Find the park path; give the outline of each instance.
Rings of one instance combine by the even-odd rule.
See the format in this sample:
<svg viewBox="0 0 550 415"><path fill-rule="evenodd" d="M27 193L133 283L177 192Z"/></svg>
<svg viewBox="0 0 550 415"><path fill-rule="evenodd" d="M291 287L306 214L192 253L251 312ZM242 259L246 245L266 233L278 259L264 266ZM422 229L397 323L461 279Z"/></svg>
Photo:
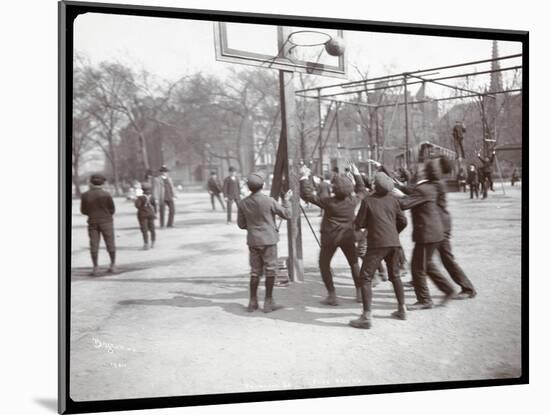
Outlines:
<svg viewBox="0 0 550 415"><path fill-rule="evenodd" d="M271 314L247 313L244 309L248 300L248 263L244 231L226 223L223 212L211 212L207 193L181 193L177 202L176 229L158 230L158 243L155 249L143 252L133 203L117 198L116 226L119 273L88 278L89 264L85 219L78 214L78 202L73 205L70 396L75 400L113 399L340 386L385 384L513 377L520 375L521 285L521 190L508 187L506 196L496 191L487 201L467 199L466 194L449 194L453 219L455 255L480 293L474 300L454 301L447 307L409 313L407 322L389 319L396 305L390 283L382 283L374 291L374 328L367 331L351 329L346 323L359 314L360 308L353 300L354 288L342 254L338 253L333 264L337 291L343 302L337 307L326 307L319 304L325 293L317 268L318 247L307 225L303 222L305 282L276 288L275 298L287 308ZM412 246L409 227L400 238L409 256ZM286 233L283 225L279 250L281 256L286 254ZM316 210L309 213L315 229L320 225ZM413 292L408 290L407 303L415 302ZM106 265L106 254L103 250L99 258ZM440 293L432 286L434 298L440 298Z"/></svg>

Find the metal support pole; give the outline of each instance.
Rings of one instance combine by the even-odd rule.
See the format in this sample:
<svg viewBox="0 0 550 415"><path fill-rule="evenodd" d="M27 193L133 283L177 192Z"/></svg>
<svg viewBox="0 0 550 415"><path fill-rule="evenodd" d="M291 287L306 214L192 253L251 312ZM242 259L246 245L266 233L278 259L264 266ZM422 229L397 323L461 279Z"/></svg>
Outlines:
<svg viewBox="0 0 550 415"><path fill-rule="evenodd" d="M495 152L495 159L497 167L498 172L499 172L501 183L501 187L504 195L506 195L504 184L503 176L502 173L499 162L498 163L498 158Z"/></svg>
<svg viewBox="0 0 550 415"><path fill-rule="evenodd" d="M303 281L304 276L303 267L302 237L300 220L299 175L300 144L297 132L296 119L295 86L294 88L294 73L290 71L279 70L279 81L282 127L287 146L287 156L284 174L287 180L288 188L292 190L294 195L291 202L292 208L292 216L287 222L289 270L289 276L292 281ZM279 43L284 56L292 58L292 51L288 42L286 41L292 30L288 27L284 27L280 34Z"/></svg>
<svg viewBox="0 0 550 415"><path fill-rule="evenodd" d="M375 118L375 128L376 152L376 161L381 162L380 159L380 152L379 133L379 119L378 108L376 108L374 112Z"/></svg>
<svg viewBox="0 0 550 415"><path fill-rule="evenodd" d="M405 163L407 170L410 170L409 159L409 137L408 114L408 96L407 79L407 75L405 74L403 75L404 79L403 83L404 87L404 99L405 121Z"/></svg>
<svg viewBox="0 0 550 415"><path fill-rule="evenodd" d="M287 222L288 244L289 270L289 276L291 281L303 281L303 258L300 213L300 206L299 171L300 147L296 129L295 110L295 100L293 78L293 72L279 70L279 77L282 127L285 131L285 137L287 141L287 161L285 175L287 179L289 189L292 189L294 195L291 202L292 208L292 216Z"/></svg>
<svg viewBox="0 0 550 415"><path fill-rule="evenodd" d="M340 148L341 144L340 141L340 137L339 118L339 112L340 108L338 105L336 108L335 123L336 121L336 136L337 148Z"/></svg>
<svg viewBox="0 0 550 415"><path fill-rule="evenodd" d="M317 99L318 107L318 112L319 134L319 174L322 178L323 176L323 154L322 131L323 131L321 111L321 102L320 95L321 93L319 88L318 91L318 101Z"/></svg>

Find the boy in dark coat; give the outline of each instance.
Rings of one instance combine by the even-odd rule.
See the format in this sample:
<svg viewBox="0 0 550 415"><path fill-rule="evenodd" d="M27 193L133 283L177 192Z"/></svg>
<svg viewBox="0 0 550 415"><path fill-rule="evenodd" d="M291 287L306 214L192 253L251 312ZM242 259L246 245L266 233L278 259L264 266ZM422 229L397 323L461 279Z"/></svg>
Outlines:
<svg viewBox="0 0 550 415"><path fill-rule="evenodd" d="M251 270L250 275L250 300L246 311L253 312L258 308L257 292L261 275L265 268L265 285L266 291L263 312L268 313L276 310L282 307L273 302L273 291L277 270L277 244L279 239L278 230L275 221L275 215L288 220L291 216L290 199L293 191L288 191L284 197L282 205L270 197L261 193L264 183L263 177L255 173L248 175L247 185L252 193L239 203L237 221L239 228L247 230L247 242L249 249L249 258Z"/></svg>
<svg viewBox="0 0 550 415"><path fill-rule="evenodd" d="M462 122L460 121L456 121L455 125L452 130L453 140L458 159L465 159L463 141L466 130Z"/></svg>
<svg viewBox="0 0 550 415"><path fill-rule="evenodd" d="M169 170L166 166L162 166L159 170L160 174L156 181L155 198L159 205L160 226L163 228L165 219L165 206L168 206L168 214L167 227L169 228L174 227L175 207L175 200L177 197L172 179L168 175Z"/></svg>
<svg viewBox="0 0 550 415"><path fill-rule="evenodd" d="M81 213L88 216L88 232L90 244L90 251L93 265L92 276L98 275L98 256L100 237L103 237L110 259L109 273L115 273L115 259L116 253L114 235L113 216L115 212L115 207L111 195L102 188L106 178L100 174L93 174L90 179L90 189L81 195Z"/></svg>
<svg viewBox="0 0 550 415"><path fill-rule="evenodd" d="M489 189L494 192L492 174L492 168L496 153L494 150L489 157L481 157L480 153L476 154L481 162L480 171L481 175L480 180L482 186L483 198L485 199L487 196L487 190Z"/></svg>
<svg viewBox="0 0 550 415"><path fill-rule="evenodd" d="M153 248L155 241L155 226L154 222L156 217L156 203L151 194L151 185L147 182L141 184L143 194L137 197L135 201L135 206L137 209L137 216L144 243L143 249L145 250L149 249L149 240L148 235L150 232L151 238L151 242L150 247Z"/></svg>
<svg viewBox="0 0 550 415"><path fill-rule="evenodd" d="M479 179L478 172L475 165L471 164L469 167L467 177L467 182L469 186L470 190L470 199L473 199L474 193L476 198L476 200L479 196Z"/></svg>
<svg viewBox="0 0 550 415"><path fill-rule="evenodd" d="M441 216L444 234L444 238L438 247L438 251L443 265L453 281L461 287L461 291L456 298L461 299L474 298L477 294L473 285L462 269L456 261L452 252L450 240L451 240L451 217L447 207L446 188L443 180L435 181L438 193L437 204ZM442 157L433 161L435 163L439 162L439 166L443 174L450 174L452 170L452 163L447 157Z"/></svg>
<svg viewBox="0 0 550 415"><path fill-rule="evenodd" d="M516 182L519 182L519 174L517 168L514 168L511 175L511 186L514 186Z"/></svg>
<svg viewBox="0 0 550 415"><path fill-rule="evenodd" d="M360 199L352 196L354 189L352 182L346 176L333 176L332 182L333 197L330 191L331 184L327 179L320 184L319 194L316 194L308 179L309 175L309 169L301 169L300 190L302 199L318 206L323 210L323 218L321 224L321 248L319 256L319 265L322 278L328 293L327 298L321 302L326 305L336 306L338 303L330 267L331 260L339 247L344 254L350 266L356 290L360 291L359 273L360 269L355 246L355 231L354 227L355 209ZM365 195L365 186L356 167L352 165L353 173L356 179L357 194Z"/></svg>
<svg viewBox="0 0 550 415"><path fill-rule="evenodd" d="M367 229L367 251L361 269L361 287L363 303L363 312L359 319L350 321L351 327L369 329L372 323L371 315L372 299L372 282L376 271L382 261L386 262L389 279L392 283L398 304L398 310L391 315L402 320L406 320L406 315L404 291L399 271L399 264L401 253L401 247L398 234L407 226L407 219L400 207L398 200L390 193L393 189L393 182L385 173L379 172L375 174L374 186L375 192L363 200L361 208L355 222L357 227Z"/></svg>
<svg viewBox="0 0 550 415"><path fill-rule="evenodd" d="M458 172L457 175L457 181L459 189L459 191L467 192L466 191L466 175L463 168L461 167Z"/></svg>
<svg viewBox="0 0 550 415"><path fill-rule="evenodd" d="M440 169L436 163L429 161L424 164L425 179L421 180L412 188L401 188L408 195L399 200L402 210L411 209L413 224L413 232L412 237L415 244L411 264L411 270L414 288L417 299L416 303L408 309L421 309L432 308L433 304L426 281L426 276L430 277L436 286L446 294L441 305L445 305L454 295L454 290L451 284L439 271L432 258L435 251L439 249L440 245L444 239L444 227L437 203L438 197L438 182L440 178Z"/></svg>
<svg viewBox="0 0 550 415"><path fill-rule="evenodd" d="M224 179L223 188L224 197L226 202L227 208L227 224L231 223L232 219L232 206L234 201L237 206L240 200L240 183L239 178L236 176L234 167L229 167L229 176Z"/></svg>
<svg viewBox="0 0 550 415"><path fill-rule="evenodd" d="M215 197L219 202L219 203L225 212L225 206L221 197L220 194L223 190L222 185L219 180L215 171L212 171L209 179L207 185L208 192L210 196L212 208L215 212Z"/></svg>

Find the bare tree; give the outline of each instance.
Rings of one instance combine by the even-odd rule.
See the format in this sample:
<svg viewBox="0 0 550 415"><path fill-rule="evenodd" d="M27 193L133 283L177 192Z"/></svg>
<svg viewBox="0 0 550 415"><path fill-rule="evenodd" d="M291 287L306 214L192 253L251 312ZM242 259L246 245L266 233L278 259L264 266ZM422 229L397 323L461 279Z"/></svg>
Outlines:
<svg viewBox="0 0 550 415"><path fill-rule="evenodd" d="M91 66L86 66L82 69L85 79L84 89L87 96L87 111L94 126L93 142L102 150L111 168L116 195L120 195L120 189L116 148L118 131L122 126L122 118L120 112L117 107L118 96L124 93L126 87L124 79L116 75L112 68L111 64L101 63L97 69Z"/></svg>
<svg viewBox="0 0 550 415"><path fill-rule="evenodd" d="M77 197L81 195L80 186L80 167L86 152L90 150L92 137L94 128L87 110L86 91L83 87L83 75L77 66L74 72L73 78L75 86L73 96L73 100L72 145L72 179Z"/></svg>

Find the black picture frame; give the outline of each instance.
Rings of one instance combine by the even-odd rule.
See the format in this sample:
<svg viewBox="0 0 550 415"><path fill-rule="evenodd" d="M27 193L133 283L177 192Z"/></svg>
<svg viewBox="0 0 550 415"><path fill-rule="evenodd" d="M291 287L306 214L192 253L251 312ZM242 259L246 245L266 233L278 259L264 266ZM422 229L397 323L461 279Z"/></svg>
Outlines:
<svg viewBox="0 0 550 415"><path fill-rule="evenodd" d="M525 384L529 383L529 267L528 262L529 240L528 236L529 214L529 168L522 169L522 190L521 291L521 355L522 372L519 378L474 380L405 384L322 388L295 390L181 396L77 402L71 399L69 391L70 338L71 264L70 250L71 242L71 160L70 147L72 119L73 23L78 15L89 12L124 15L177 18L198 20L257 23L294 26L313 27L401 34L409 34L514 41L522 43L523 74L522 79L522 136L523 144L522 159L524 167L529 165L529 33L525 31L381 22L301 16L271 15L265 14L114 4L64 1L58 3L59 55L58 85L59 89L58 149L59 153L59 239L58 322L59 326L58 363L58 413L80 413L236 403L388 393Z"/></svg>

